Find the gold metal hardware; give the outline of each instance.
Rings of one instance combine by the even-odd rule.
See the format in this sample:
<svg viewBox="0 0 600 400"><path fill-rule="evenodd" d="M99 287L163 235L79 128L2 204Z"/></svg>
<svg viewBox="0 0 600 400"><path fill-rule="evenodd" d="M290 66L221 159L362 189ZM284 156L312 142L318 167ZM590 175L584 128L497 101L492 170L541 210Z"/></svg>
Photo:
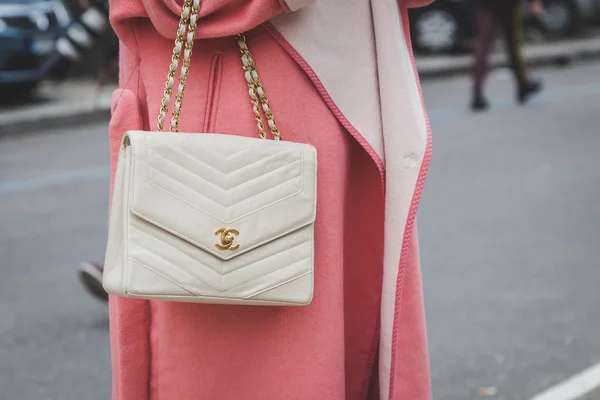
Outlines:
<svg viewBox="0 0 600 400"><path fill-rule="evenodd" d="M173 88L177 86L177 91L174 108L171 116L170 127L171 132L178 132L182 105L189 69L199 15L200 0L184 0L171 61L157 120L157 130L162 131L167 118L169 105L173 96ZM260 138L266 139L265 125L261 113L265 114L267 125L275 140L281 140L281 133L278 128L263 85L261 81L254 61L243 34L237 34L236 39L241 55L242 65L249 92L250 99ZM179 85L175 86L176 73L179 68Z"/></svg>
<svg viewBox="0 0 600 400"><path fill-rule="evenodd" d="M229 228L221 228L215 231L215 235L220 235L220 243L216 242L214 246L221 250L237 250L240 246L239 242L234 244L235 236L239 236L239 231Z"/></svg>
<svg viewBox="0 0 600 400"><path fill-rule="evenodd" d="M251 53L247 45L246 38L243 34L237 34L236 40L242 56L242 65L249 90L249 94L260 137L265 139L266 137L263 120L260 111L262 110L266 116L269 128L275 140L281 140L281 134L277 126L267 98L265 89L260 78L254 61Z"/></svg>
<svg viewBox="0 0 600 400"><path fill-rule="evenodd" d="M182 51L184 47L184 38L187 30L191 36L192 41L186 40L185 46L185 50L189 51L187 63L184 59L184 66L189 69L189 56L191 56L193 41L195 35L196 21L198 17L199 6L199 2L193 6L193 0L184 0L182 7L182 14L179 23L172 58L161 104L160 112L158 118L158 123L157 130L162 132L164 122L167 116L168 108L172 94L172 89L175 83L175 73L178 68ZM174 127L171 127L171 131L178 131L180 111L177 106L173 114L173 118L176 123ZM183 98L183 90L176 95L180 109ZM185 88L186 73L182 82L182 88ZM190 16L193 16L193 25L189 24Z"/></svg>

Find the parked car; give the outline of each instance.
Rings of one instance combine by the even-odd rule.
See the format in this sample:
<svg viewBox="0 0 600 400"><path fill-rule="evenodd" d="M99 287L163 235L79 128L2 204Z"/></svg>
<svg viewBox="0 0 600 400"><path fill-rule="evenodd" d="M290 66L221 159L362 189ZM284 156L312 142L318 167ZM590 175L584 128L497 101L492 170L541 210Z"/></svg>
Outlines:
<svg viewBox="0 0 600 400"><path fill-rule="evenodd" d="M427 7L409 10L409 16L411 23L411 35L414 48L418 51L432 53L447 53L465 48L464 44L475 37L477 29L474 3L478 0L438 0ZM600 0L543 0L544 6L544 13L538 18L531 13L527 0L522 2L522 13L525 23L530 26L536 26L551 37L559 37L569 35L585 24L600 19Z"/></svg>
<svg viewBox="0 0 600 400"><path fill-rule="evenodd" d="M473 0L438 0L426 7L409 10L409 16L411 23L411 35L414 48L419 51L431 53L444 53L458 50L463 47L463 43L468 39L472 38L476 33L476 24L473 4Z"/></svg>
<svg viewBox="0 0 600 400"><path fill-rule="evenodd" d="M543 0L544 6L544 12L536 21L537 25L545 32L553 36L562 36L567 35L577 30L583 23L587 23L596 20L600 17L600 0ZM532 15L527 15L528 19L534 19Z"/></svg>
<svg viewBox="0 0 600 400"><path fill-rule="evenodd" d="M0 4L0 90L3 101L7 99L5 93L9 93L13 96L24 96L33 90L38 82L44 79L60 57L55 48L57 39L62 36L70 23L70 16L63 3L57 0L3 0Z"/></svg>

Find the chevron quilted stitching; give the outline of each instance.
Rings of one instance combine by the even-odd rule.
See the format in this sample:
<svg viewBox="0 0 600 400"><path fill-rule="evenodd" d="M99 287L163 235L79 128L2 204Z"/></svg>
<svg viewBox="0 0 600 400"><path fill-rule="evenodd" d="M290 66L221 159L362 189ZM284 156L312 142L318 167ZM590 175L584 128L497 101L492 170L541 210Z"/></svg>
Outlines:
<svg viewBox="0 0 600 400"><path fill-rule="evenodd" d="M245 218L253 214L258 213L276 204L291 198L302 192L293 187L281 187L281 185L272 188L260 194L264 196L268 201L256 201L259 205L252 204L251 207L242 208L235 205L228 207L223 206L213 201L209 204L199 205L184 199L186 194L177 194L156 184L149 182L155 188L162 191L172 197L215 219L224 223L229 224ZM280 198L274 201L270 195L276 189ZM190 192L194 190L184 185L179 185ZM197 195L199 193L194 191Z"/></svg>
<svg viewBox="0 0 600 400"><path fill-rule="evenodd" d="M313 274L313 270L303 270L305 271L298 270L296 264L291 264L285 267L266 275L262 276L258 279L244 283L222 293L228 294L231 297L237 297L240 293L243 285L251 286L251 289L245 288L244 289L248 294L243 298L251 298L268 291L290 283L305 276ZM276 273L280 272L285 269L289 270L289 276L280 281L275 281L269 284L266 283L271 281L270 276ZM310 262L308 258L295 263L297 264L306 263ZM260 287L261 283L264 287Z"/></svg>
<svg viewBox="0 0 600 400"><path fill-rule="evenodd" d="M132 245L136 245L144 250L145 250L146 255L151 255L156 258L160 259L161 261L170 265L172 267L169 269L162 269L163 272L161 273L155 270L155 268L149 266L143 261L138 258L129 257L129 261L134 261L135 263L143 265L149 270L159 275L164 277L170 272L172 273L176 270L183 273L187 275L194 280L198 280L202 281L205 285L209 287L213 290L217 291L219 290L188 271L184 269L177 264L170 262L154 252L150 250L145 246L138 243L131 242ZM177 280L175 279L166 278L172 281ZM183 287L183 286L178 284L178 286ZM130 268L134 267L130 265Z"/></svg>
<svg viewBox="0 0 600 400"><path fill-rule="evenodd" d="M211 263L203 263L190 254L192 252L185 251L168 243L163 239L161 239L161 232L159 232L160 228L155 227L151 224L144 221L131 226L131 229L143 234L147 240L155 242L158 245L166 246L175 251L186 259L194 263L200 263L203 267L212 269L216 274L223 275L222 264L216 265L211 265ZM180 269L184 270L191 275L198 278L192 271L187 268L188 263L184 263ZM195 255L196 257L198 252L206 253L201 249L191 244L188 246L197 250ZM165 232L164 237L170 234ZM143 245L139 244L139 246L145 249Z"/></svg>
<svg viewBox="0 0 600 400"><path fill-rule="evenodd" d="M231 189L239 185L260 177L272 171L297 163L303 159L303 155L301 152L288 150L270 154L245 165L231 172L225 173L221 171L218 165L212 165L187 155L174 154L163 150L152 150L149 162L151 168L156 168L156 164L161 162L160 158L168 160L171 164L176 165L198 176L202 176L206 180L224 189ZM155 156L159 156L158 160Z"/></svg>
<svg viewBox="0 0 600 400"><path fill-rule="evenodd" d="M257 172L253 175L259 177L259 185L255 182L247 182L236 187L233 193L216 190L221 186L212 181L208 180L206 175L200 176L179 163L171 162L175 165L190 172L194 177L194 183L190 181L189 176L176 177L164 171L153 168L154 171L159 171L171 178L161 183L157 182L156 175L152 175L149 169L148 174L152 180L151 184L180 200L197 209L221 220L237 219L286 199L302 192L304 181L303 175L304 155L302 150L290 151L282 151L280 147L271 145L272 142L260 140L261 145L254 145L248 148L254 150L249 164L239 166L238 171L243 169L244 175L248 173L247 169L255 165ZM211 163L205 162L173 145L161 140L161 144L165 144L162 149L170 148L186 154L196 161L195 166L204 165L206 174L219 171ZM273 174L271 166L260 164L261 158L277 162L277 155L286 155L293 158L279 160L288 171L287 175L280 172ZM150 170L152 155L157 151L149 152L149 143L146 142L147 166ZM204 156L218 160L221 165L225 159L220 156L204 152ZM176 181L189 189L188 193L172 186ZM299 178L295 182L300 187L287 186L281 187L295 178ZM294 164L298 159L302 160L298 170L289 166ZM202 200L198 196L211 200L211 204L202 204ZM258 159L256 155L258 149L264 150ZM143 139L148 140L149 135L145 134ZM241 151L237 151L233 155L239 155ZM184 178L188 178L188 182L182 182ZM201 182L205 183L203 188ZM286 181L281 180L287 177Z"/></svg>
<svg viewBox="0 0 600 400"><path fill-rule="evenodd" d="M299 270L297 264L308 263L309 258L298 261L297 263L287 265L251 280L238 284L230 288L221 288L217 289L208 284L205 280L193 277L196 281L192 287L187 287L175 282L176 279L167 278L166 274L170 271L164 271L162 273L138 260L130 259L129 261L139 265L173 283L187 291L198 296L220 296L232 298L237 298L241 295L245 298L249 298L257 296L265 292L292 282L304 276L312 274L314 271L305 269ZM287 274L283 280L273 280L270 276L287 269ZM131 269L136 267L130 264Z"/></svg>
<svg viewBox="0 0 600 400"><path fill-rule="evenodd" d="M298 148L292 148L288 146L280 145L276 141L262 140L256 140L261 144L254 144L250 147L241 151L237 151L226 156L221 155L220 151L227 150L212 146L208 141L200 146L196 143L190 146L181 147L163 140L159 143L156 143L151 147L153 151L159 150L164 153L169 153L178 158L184 156L197 162L208 165L220 172L224 174L230 174L240 169L257 162L261 161L262 159L282 153L296 154L296 158L300 157L302 150Z"/></svg>
<svg viewBox="0 0 600 400"><path fill-rule="evenodd" d="M251 152L255 147L260 146L259 144L249 143L248 145L238 146L231 146L223 148L220 147L216 148L210 148L213 153L221 156L226 159L230 159L232 157L237 156L245 152ZM179 147L170 144L175 147L185 149L185 146ZM208 146L204 148L209 148Z"/></svg>
<svg viewBox="0 0 600 400"><path fill-rule="evenodd" d="M224 261L207 252L196 244L183 240L176 240L172 243L168 243L169 239L173 238L172 234L148 222L134 216L132 219L131 229L135 232L141 233L149 238L150 240L155 241L155 245L161 245L166 246L177 253L182 255L188 260L202 264L205 267L210 268L216 273L223 277L249 266L252 266L277 256L282 257L288 252L298 248L302 245L313 242L312 236L308 239L294 233L287 235L285 241L280 238L276 238L269 244L263 245L260 254L250 252L244 256L229 260ZM295 259L299 259L306 256L296 256Z"/></svg>
<svg viewBox="0 0 600 400"><path fill-rule="evenodd" d="M264 294L272 290L291 283L295 281L313 273L313 271L311 271L299 275L292 278L286 281L282 282L278 285L275 285L271 287L266 288L250 295L249 295L243 298L246 299L251 299Z"/></svg>
<svg viewBox="0 0 600 400"><path fill-rule="evenodd" d="M253 150L248 154L254 156L250 163L254 164L265 158L270 158L279 154L288 154L294 158L279 160L286 164L293 163L293 160L302 159L298 183L301 187L293 191L291 187L276 187L277 184L283 184L288 183L276 180L272 183L273 187L269 187L269 179L259 180L262 186L247 182L237 187L238 191L233 193L216 191L214 186L199 189L195 183L183 182L181 177L177 177L161 169L160 171L171 179L163 179L164 185L155 181L149 183L169 194L175 198L221 221L233 221L259 211L302 192L304 188L304 154L306 147L294 145L294 152L283 151L281 142L250 138L243 138L225 135L202 134L203 137L211 138L219 137L218 143L224 146L233 148L235 150L227 149L235 157L241 152ZM158 154L156 150L157 144L163 148L170 148L186 154L200 164L204 163L209 169L202 172L218 171L212 165L208 164L178 147L162 139L166 135L154 135L144 132L143 138L145 142L146 164L150 169L152 154ZM195 151L201 151L205 150L198 143L207 148L213 149L217 147L207 145L208 141L190 140L199 135L181 134L169 135L169 140L177 139L177 145L191 148ZM223 187L203 174L202 176L177 162L173 162L180 168L185 168L198 179L203 182L207 181L219 186ZM201 204L192 200L198 194L210 200L211 204ZM205 151L202 156L216 158L221 162L225 160L222 156ZM177 181L188 188L187 192L181 188L165 187L165 184L171 186ZM265 173L261 175L262 168L254 175L263 176L268 175L272 170L265 165ZM235 148L235 144L244 143L241 150ZM257 158L255 154L261 152L257 150L263 151L263 155ZM248 186L253 193L248 193L245 186ZM293 174L288 177L289 182L294 178ZM217 198L210 193L218 194L221 198ZM164 153L158 156L164 157ZM237 193L238 198L234 199ZM227 201L222 199L226 197Z"/></svg>
<svg viewBox="0 0 600 400"><path fill-rule="evenodd" d="M211 288L220 292L228 291L250 282L264 277L279 270L312 258L311 252L302 252L295 256L287 254L298 249L310 241L304 241L275 254L271 254L256 261L247 264L227 273L221 273L217 270L222 269L223 263L213 257L215 263L222 267L210 266L170 245L141 230L134 228L137 232L143 232L146 240L153 242L157 245L152 248L134 240L130 240L132 244L137 246L146 252L175 268L199 280ZM160 245L164 245L174 250L185 258L188 262L183 263L167 259L158 252ZM302 273L307 271L303 268L297 272ZM135 262L144 263L136 257ZM129 253L140 253L139 249Z"/></svg>
<svg viewBox="0 0 600 400"><path fill-rule="evenodd" d="M233 259L222 262L222 269L224 277L237 272L235 271L242 271L248 266L255 266L260 267L260 264L273 263L277 263L281 261L290 263L312 256L313 248L314 247L312 234L307 240L306 235L294 239L295 233L284 236L272 242L262 246L260 251L251 251ZM313 230L312 226L301 229Z"/></svg>
<svg viewBox="0 0 600 400"><path fill-rule="evenodd" d="M316 154L314 148L300 144L212 134L156 134L141 132L129 132L124 146L131 150L130 162L121 165L131 181L122 188L131 195L128 210L118 221L111 219L111 235L116 238L114 229L126 229L125 262L115 265L121 272L120 277L112 273L109 287L114 293L144 298L243 304L307 304L312 296L313 287L315 195L316 185ZM223 226L239 229L240 250L229 252L214 248L214 230Z"/></svg>
<svg viewBox="0 0 600 400"><path fill-rule="evenodd" d="M138 243L137 245L143 248L149 254L170 265L171 269L152 267L148 263L136 258L129 258L129 260L142 265L147 269L173 282L177 281L168 277L169 273L177 270L186 274L191 278L195 279L216 292L234 294L238 288L244 285L251 284L251 286L257 286L262 282L264 284L271 281L270 276L287 268L292 277L297 277L313 272L310 268L311 262L306 261L310 261L311 257L306 257L295 262L286 264L259 274L255 274L253 278L241 281L235 281L235 283L227 285L223 283L212 282L207 276L200 277L195 274L192 274L166 259ZM272 281L270 285L264 287L261 291L279 286L283 283L279 281ZM191 289L178 284L177 285L189 291ZM303 265L307 266L304 268L298 268ZM292 279L287 276L285 280ZM135 267L130 265L130 269Z"/></svg>
<svg viewBox="0 0 600 400"><path fill-rule="evenodd" d="M275 146L272 141L261 141L261 145L257 144L241 151L236 152L226 157L217 153L216 150L208 146L194 148L194 154L190 152L190 148L181 148L165 141L161 141L165 145L158 147L153 147L153 152L159 151L168 158L172 157L178 160L186 160L191 161L201 165L205 165L219 172L224 176L239 172L239 170L271 158L279 156L286 156L292 161L302 158L302 150L283 146Z"/></svg>
<svg viewBox="0 0 600 400"><path fill-rule="evenodd" d="M180 169L180 173L176 174L168 172L169 168L160 168L156 165L150 170L168 176L170 180L159 180L153 173L151 176L152 184L175 196L174 182L180 184L193 191L193 195L185 195L185 201L198 208L204 210L206 206L203 202L203 198L213 202L215 207L220 206L222 212L231 212L231 208L238 205L243 208L242 202L252 202L252 207L264 207L301 192L303 187L302 170L301 165L286 165L275 171L267 171L262 175L252 180L238 185L231 189L224 189L200 176L193 173L177 164L172 165ZM267 192L273 193L277 195L262 196L264 200L254 199ZM288 186L282 189L284 185Z"/></svg>
<svg viewBox="0 0 600 400"><path fill-rule="evenodd" d="M160 142L182 149L210 148L212 154L216 154L225 158L237 155L238 153L251 151L255 146L263 146L265 141L256 137L242 137L232 134L200 133L202 140L198 141L198 133L183 133L179 132L173 133L172 132L167 135L161 134L156 135L154 132L135 132L142 134L150 139L154 146L160 146ZM210 137L218 137L219 145L208 145L208 142L213 142ZM273 144L278 142L270 141L265 143ZM164 139L168 136L168 141Z"/></svg>
<svg viewBox="0 0 600 400"><path fill-rule="evenodd" d="M201 298L203 297L208 298L238 299L238 294L232 291L222 292L214 291L217 293L202 293L197 287L185 287L174 280L167 277L150 267L130 258L128 261L155 274L177 286L190 293L191 296ZM243 296L243 299L247 299L249 300L269 291L294 282L295 281L313 273L311 270L292 277L281 282L265 287ZM143 297L144 293L139 292L137 293L129 293L134 297ZM157 298L164 297L184 297L182 296L177 296L167 295L163 296L154 294L152 295ZM269 302L268 300L264 302Z"/></svg>
<svg viewBox="0 0 600 400"><path fill-rule="evenodd" d="M254 293L266 291L282 285L288 281L294 280L304 275L313 273L309 266L311 263L309 256L294 263L286 265L273 271L266 273L249 280L242 282L231 287L225 287L224 285L216 291L218 293L227 294L233 297L240 295L243 292L250 293ZM200 284L207 284L204 280L198 279L194 288L201 292L207 288L202 288ZM279 274L285 274L283 278L273 278Z"/></svg>
<svg viewBox="0 0 600 400"><path fill-rule="evenodd" d="M157 275L166 280L179 287L188 292L192 295L196 296L200 295L199 293L194 291L188 287L185 287L179 283L172 279L167 277L159 272L131 258L128 258L128 262L133 263Z"/></svg>

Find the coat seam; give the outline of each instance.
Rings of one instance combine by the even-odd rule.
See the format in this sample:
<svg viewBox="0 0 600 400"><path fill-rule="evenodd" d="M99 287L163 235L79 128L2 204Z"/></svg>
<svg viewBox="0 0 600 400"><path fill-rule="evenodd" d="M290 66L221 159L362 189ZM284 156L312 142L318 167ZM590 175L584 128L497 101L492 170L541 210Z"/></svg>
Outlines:
<svg viewBox="0 0 600 400"><path fill-rule="evenodd" d="M207 133L215 131L217 118L219 109L219 102L221 91L223 60L223 53L219 52L215 52L212 57L211 61L207 88L205 112L204 113L203 129L202 131Z"/></svg>

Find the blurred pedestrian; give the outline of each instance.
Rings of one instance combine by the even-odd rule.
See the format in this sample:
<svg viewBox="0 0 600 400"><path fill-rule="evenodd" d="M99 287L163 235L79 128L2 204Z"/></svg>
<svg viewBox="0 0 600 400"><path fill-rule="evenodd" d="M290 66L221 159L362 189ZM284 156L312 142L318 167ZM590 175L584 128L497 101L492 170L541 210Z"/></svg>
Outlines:
<svg viewBox="0 0 600 400"><path fill-rule="evenodd" d="M89 293L96 298L104 302L108 301L108 295L103 288L102 283L103 265L90 262L81 262L78 273L80 280Z"/></svg>
<svg viewBox="0 0 600 400"><path fill-rule="evenodd" d="M111 167L115 170L124 132L138 130L156 130L158 111L179 86L171 77L164 86L177 32L185 38L186 18L197 23L191 66L173 61L172 71L183 65L188 73L179 131L184 132L219 132L258 138L256 115L272 108L284 140L313 144L318 154L318 195L316 199L314 262L314 299L307 307L207 305L111 296L109 303L113 370L113 399L276 400L294 399L363 400L372 398L430 400L431 396L415 216L430 156L430 134L410 45L407 7L424 5L429 0L318 0L187 0L183 13L181 0L111 0L111 21L122 44L119 92L114 95L110 131ZM280 278L294 269L276 268L284 259L295 265L308 259L296 260L297 249L313 242L300 235L297 248L276 247L273 254L252 258L252 268L239 264L231 270L209 267L212 248L157 223L150 231L138 226L124 233L145 251L129 254L140 269L125 272L131 295L143 294L147 284L194 295L199 287L228 292L214 298L218 302L236 291L246 291L249 298L295 293L294 282L310 275L292 276L280 286ZM226 213L247 212L277 192L287 193L288 179L269 189L255 182L259 176L226 190L218 186L232 183L219 175L239 179L251 173L240 165L253 158L252 148L238 149L234 160L208 148L223 163L213 181L204 180L198 170L213 170L178 148L190 163L169 177L180 183L168 188L160 187L165 169L152 167L147 181L182 206L210 211L224 208ZM258 79L249 71L244 73L242 60L255 62L269 99L269 109L251 105L247 80ZM252 222L246 228L266 242L274 227ZM208 228L190 220L187 233L201 236ZM214 187L214 197L204 197L193 190L195 186ZM139 198L119 209L135 220L139 215L130 212ZM111 264L126 253L117 243L113 248ZM248 288L265 276L269 276L260 293ZM167 153L153 156L161 164L172 162ZM170 235L189 241L189 247L176 245ZM188 11L192 1L199 5L199 17ZM241 46L234 36L242 31L247 39ZM246 42L253 55L240 56ZM174 193L184 193L195 201L189 203ZM282 209L280 217L298 211ZM226 193L238 190L235 201ZM182 50L181 42L176 42L175 54ZM165 275L153 265L171 271ZM169 257L178 251L179 262Z"/></svg>
<svg viewBox="0 0 600 400"><path fill-rule="evenodd" d="M522 19L520 6L518 0L475 0L478 31L475 50L475 62L473 68L473 94L471 106L473 110L485 110L490 106L483 92L483 87L489 68L488 58L495 35L497 26L500 27L509 56L510 66L515 78L517 86L517 101L521 104L525 103L531 95L541 90L541 81L530 79L522 53L521 45L522 35ZM541 0L534 0L531 4L532 12L537 15L543 13L543 6Z"/></svg>
<svg viewBox="0 0 600 400"><path fill-rule="evenodd" d="M70 45L71 51L65 54L71 54L71 57L65 57L69 64L76 62L81 62L84 57L84 50L89 51L93 44L99 53L100 63L98 73L96 92L94 101L98 100L100 94L113 75L118 75L118 41L108 22L109 4L108 0L79 0L80 8L84 10L78 26L86 32L87 36L83 34L78 35L79 40L68 37L63 39ZM103 264L86 261L79 264L78 273L80 280L89 293L99 300L108 301L108 295L102 287Z"/></svg>

